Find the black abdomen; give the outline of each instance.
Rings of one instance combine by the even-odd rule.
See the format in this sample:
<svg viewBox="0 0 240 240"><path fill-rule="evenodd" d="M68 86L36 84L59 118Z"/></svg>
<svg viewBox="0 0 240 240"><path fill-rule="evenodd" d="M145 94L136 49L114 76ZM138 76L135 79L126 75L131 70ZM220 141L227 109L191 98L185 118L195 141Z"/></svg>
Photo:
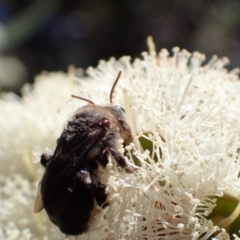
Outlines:
<svg viewBox="0 0 240 240"><path fill-rule="evenodd" d="M53 223L57 225L63 233L67 234L68 235L79 235L88 230L88 225L91 214L93 209L94 203L94 199L93 194L91 189L87 189L79 186L75 188L75 189L67 204L65 209L62 213L58 218L53 220ZM52 220L51 215L50 218Z"/></svg>
<svg viewBox="0 0 240 240"><path fill-rule="evenodd" d="M44 175L42 180L41 189L43 205L50 219L53 223L59 227L62 232L68 235L76 235L81 234L87 230L89 221L94 205L94 191L91 184L86 184L74 176L67 176L63 174L61 176L57 174L49 168L49 171L46 171Z"/></svg>

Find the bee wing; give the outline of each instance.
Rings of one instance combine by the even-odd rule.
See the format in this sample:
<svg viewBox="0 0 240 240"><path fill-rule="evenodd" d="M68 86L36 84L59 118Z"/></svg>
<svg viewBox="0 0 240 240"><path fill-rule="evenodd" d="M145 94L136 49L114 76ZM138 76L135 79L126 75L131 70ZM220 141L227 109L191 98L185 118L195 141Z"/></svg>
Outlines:
<svg viewBox="0 0 240 240"><path fill-rule="evenodd" d="M39 187L42 191L43 195L44 208L51 210L51 215L57 218L59 216L64 212L69 202L75 187L75 175L79 168L87 153L91 150L94 145L104 137L107 131L105 128L99 125L96 125L81 132L72 135L70 139L67 139L63 134L59 139L58 144L51 161L47 164L46 172L43 177L42 181L39 183ZM36 211L41 210L42 206L41 199L41 192L40 194L40 198L36 197Z"/></svg>
<svg viewBox="0 0 240 240"><path fill-rule="evenodd" d="M97 125L92 127L81 132L76 133L72 135L70 140L66 140L66 137L60 137L58 144L53 156L53 159L65 160L70 159L74 159L75 162L79 164L83 160L85 155L90 151L92 147L104 137L107 131L106 129L99 125Z"/></svg>
<svg viewBox="0 0 240 240"><path fill-rule="evenodd" d="M44 208L43 205L41 192L41 188L42 178L41 178L38 184L37 192L36 195L34 205L34 213L38 213L39 212Z"/></svg>

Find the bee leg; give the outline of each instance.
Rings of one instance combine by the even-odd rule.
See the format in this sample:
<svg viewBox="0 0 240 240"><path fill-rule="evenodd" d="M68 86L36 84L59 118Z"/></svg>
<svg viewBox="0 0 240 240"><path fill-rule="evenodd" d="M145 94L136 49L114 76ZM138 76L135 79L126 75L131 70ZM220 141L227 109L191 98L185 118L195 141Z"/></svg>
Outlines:
<svg viewBox="0 0 240 240"><path fill-rule="evenodd" d="M106 200L107 198L107 194L105 193L105 189L106 189L105 185L100 182L100 181L96 176L92 175L93 186L94 190L95 198L97 203L101 208L105 208L105 207L109 206L109 204Z"/></svg>
<svg viewBox="0 0 240 240"><path fill-rule="evenodd" d="M132 173L134 172L134 168L128 164L123 155L115 149L113 147L109 147L105 149L105 151L110 153L114 158L116 160L120 167L124 168L127 173Z"/></svg>
<svg viewBox="0 0 240 240"><path fill-rule="evenodd" d="M40 158L40 162L42 165L42 166L46 167L46 166L49 162L51 159L53 155L48 153L42 153L41 157Z"/></svg>
<svg viewBox="0 0 240 240"><path fill-rule="evenodd" d="M83 185L86 188L90 188L92 183L91 175L90 175L89 171L88 171L84 169L80 169L76 174L76 177L78 181L81 184L79 185Z"/></svg>

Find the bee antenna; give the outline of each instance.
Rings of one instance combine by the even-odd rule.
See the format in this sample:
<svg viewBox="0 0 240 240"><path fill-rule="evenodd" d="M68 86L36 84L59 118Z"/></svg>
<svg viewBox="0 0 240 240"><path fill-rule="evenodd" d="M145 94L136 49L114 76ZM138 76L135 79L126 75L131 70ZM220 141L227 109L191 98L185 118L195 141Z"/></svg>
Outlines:
<svg viewBox="0 0 240 240"><path fill-rule="evenodd" d="M94 105L96 104L90 100L79 96L73 95L71 95L71 97L79 99L87 102Z"/></svg>
<svg viewBox="0 0 240 240"><path fill-rule="evenodd" d="M112 105L112 96L115 88L121 75L121 71L120 70L115 81L112 87L110 94L110 102Z"/></svg>

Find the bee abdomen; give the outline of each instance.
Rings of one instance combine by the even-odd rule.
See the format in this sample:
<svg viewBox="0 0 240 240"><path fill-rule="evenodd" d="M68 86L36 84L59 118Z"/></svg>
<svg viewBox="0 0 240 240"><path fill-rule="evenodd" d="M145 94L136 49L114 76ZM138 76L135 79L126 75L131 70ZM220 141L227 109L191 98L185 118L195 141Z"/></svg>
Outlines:
<svg viewBox="0 0 240 240"><path fill-rule="evenodd" d="M87 231L88 229L88 224L94 205L94 201L93 194L91 189L82 189L78 187L74 190L73 195L70 199L63 212L57 219L51 219L53 223L57 225L64 234L69 235L78 235L83 233Z"/></svg>

